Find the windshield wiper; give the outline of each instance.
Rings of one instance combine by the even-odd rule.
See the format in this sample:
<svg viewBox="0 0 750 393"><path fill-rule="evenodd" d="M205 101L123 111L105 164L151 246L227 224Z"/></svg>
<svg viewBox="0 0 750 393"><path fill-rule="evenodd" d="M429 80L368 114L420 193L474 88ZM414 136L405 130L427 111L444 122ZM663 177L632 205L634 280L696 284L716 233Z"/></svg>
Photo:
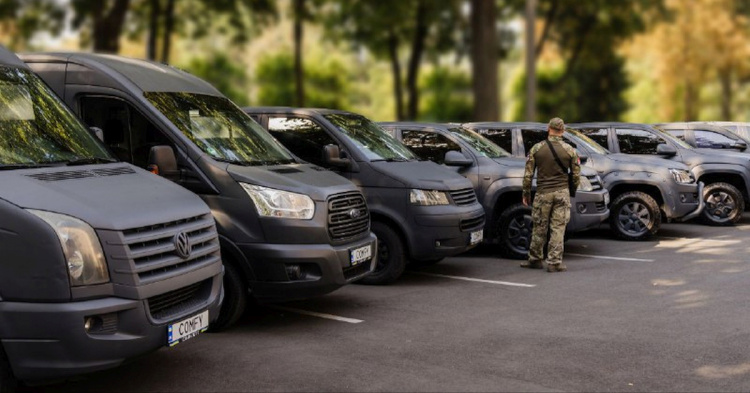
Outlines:
<svg viewBox="0 0 750 393"><path fill-rule="evenodd" d="M12 164L0 165L0 170L8 170L23 169L38 168L54 166L56 165L52 164L47 164L33 163L31 164Z"/></svg>
<svg viewBox="0 0 750 393"><path fill-rule="evenodd" d="M390 158L373 160L371 161L378 162L408 162L412 160L400 157L396 157L394 158Z"/></svg>
<svg viewBox="0 0 750 393"><path fill-rule="evenodd" d="M115 159L98 157L83 157L74 159L66 161L66 165L71 166L83 165L87 165L101 163L110 163L119 162Z"/></svg>

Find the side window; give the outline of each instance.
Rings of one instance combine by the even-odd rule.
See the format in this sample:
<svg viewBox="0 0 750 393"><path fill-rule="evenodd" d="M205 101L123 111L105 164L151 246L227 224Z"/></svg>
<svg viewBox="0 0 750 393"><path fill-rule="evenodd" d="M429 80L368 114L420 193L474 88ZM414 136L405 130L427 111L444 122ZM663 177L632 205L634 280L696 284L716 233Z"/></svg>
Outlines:
<svg viewBox="0 0 750 393"><path fill-rule="evenodd" d="M522 135L525 154L528 155L532 147L536 144L544 141L547 137L547 131L531 130L521 130Z"/></svg>
<svg viewBox="0 0 750 393"><path fill-rule="evenodd" d="M174 147L173 143L145 117L128 103L122 100L104 97L85 97L80 100L82 118L87 125L102 128L104 137L104 142L119 159L143 168L147 167L151 147L159 145L166 145Z"/></svg>
<svg viewBox="0 0 750 393"><path fill-rule="evenodd" d="M402 142L418 157L422 160L432 161L443 165L445 154L449 151L461 151L460 146L445 136L437 133L432 132L408 130L402 130Z"/></svg>
<svg viewBox="0 0 750 393"><path fill-rule="evenodd" d="M635 129L616 129L616 134L620 149L620 152L628 154L656 154L657 145L665 142L665 140L658 136L648 131Z"/></svg>
<svg viewBox="0 0 750 393"><path fill-rule="evenodd" d="M326 166L323 157L323 146L337 143L322 127L310 119L291 117L270 117L268 123L268 130L277 140L293 153L305 161L321 166Z"/></svg>
<svg viewBox="0 0 750 393"><path fill-rule="evenodd" d="M665 130L665 131L679 139L683 141L686 141L686 130L668 129L670 130Z"/></svg>
<svg viewBox="0 0 750 393"><path fill-rule="evenodd" d="M477 131L478 132L508 152L513 154L513 144L512 129L482 129Z"/></svg>
<svg viewBox="0 0 750 393"><path fill-rule="evenodd" d="M696 143L696 147L701 148L711 148L715 149L720 148L728 148L734 144L735 140L714 131L702 130L694 130L695 139Z"/></svg>
<svg viewBox="0 0 750 393"><path fill-rule="evenodd" d="M585 129L580 129L579 131L593 140L598 144L605 148L609 148L608 137L608 128L587 128Z"/></svg>

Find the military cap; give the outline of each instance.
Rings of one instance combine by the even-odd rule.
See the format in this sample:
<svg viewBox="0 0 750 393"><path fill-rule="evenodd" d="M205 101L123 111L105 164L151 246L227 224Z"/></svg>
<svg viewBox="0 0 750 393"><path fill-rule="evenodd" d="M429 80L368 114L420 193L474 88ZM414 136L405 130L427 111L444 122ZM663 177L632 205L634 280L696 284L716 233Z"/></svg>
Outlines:
<svg viewBox="0 0 750 393"><path fill-rule="evenodd" d="M550 120L547 127L552 128L558 130L564 130L565 125L562 119L558 117L555 117Z"/></svg>

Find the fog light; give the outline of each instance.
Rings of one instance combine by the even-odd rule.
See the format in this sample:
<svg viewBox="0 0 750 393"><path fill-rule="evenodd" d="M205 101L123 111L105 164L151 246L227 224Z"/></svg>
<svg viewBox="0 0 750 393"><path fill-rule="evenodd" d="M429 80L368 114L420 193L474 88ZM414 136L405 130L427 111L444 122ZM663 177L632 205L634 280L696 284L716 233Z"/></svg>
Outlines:
<svg viewBox="0 0 750 393"><path fill-rule="evenodd" d="M284 266L289 279L290 280L295 281L293 280L298 280L301 278L301 274L302 274L300 265L296 264L288 264Z"/></svg>
<svg viewBox="0 0 750 393"><path fill-rule="evenodd" d="M585 204L578 204L577 208L578 212L582 214L586 212L587 210L587 208Z"/></svg>
<svg viewBox="0 0 750 393"><path fill-rule="evenodd" d="M441 247L441 243L440 241L436 241L436 247Z"/></svg>
<svg viewBox="0 0 750 393"><path fill-rule="evenodd" d="M92 317L86 317L84 323L84 328L87 333L88 333L93 326L94 325L94 321Z"/></svg>

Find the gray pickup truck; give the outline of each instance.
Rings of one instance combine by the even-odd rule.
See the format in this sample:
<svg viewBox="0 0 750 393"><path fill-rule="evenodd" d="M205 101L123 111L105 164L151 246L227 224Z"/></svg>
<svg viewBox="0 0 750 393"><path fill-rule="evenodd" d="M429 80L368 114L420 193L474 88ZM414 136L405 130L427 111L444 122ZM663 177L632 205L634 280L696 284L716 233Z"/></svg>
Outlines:
<svg viewBox="0 0 750 393"><path fill-rule="evenodd" d="M485 229L487 242L500 245L502 256L518 259L526 259L531 238L531 209L520 202L525 163L524 159L513 157L509 153L479 134L461 126L431 123L396 122L380 124L408 147L421 159L443 164L470 179L488 218ZM609 196L607 190L602 187L599 177L593 169L582 167L582 181L576 196L572 200L571 219L566 229L571 233L598 227L610 215L607 207Z"/></svg>
<svg viewBox="0 0 750 393"><path fill-rule="evenodd" d="M696 217L701 213L703 206L699 197L702 187L689 172L689 168L683 163L668 161L655 157L646 157L612 153L575 129L568 128L563 137L565 141L577 148L584 167L593 168L601 176L603 183L610 193L612 201L609 223L611 229L618 238L628 240L645 240L657 233L664 220L685 221ZM514 155L522 158L533 145L544 140L547 136L547 125L539 123L477 123L470 126L489 138L507 145L509 141L515 142L510 145Z"/></svg>
<svg viewBox="0 0 750 393"><path fill-rule="evenodd" d="M99 141L15 55L0 46L0 251L0 392L11 391L18 381L57 379L113 367L157 349L184 341L209 328L218 315L222 296L222 267L218 234L209 207L195 195L166 180L114 158Z"/></svg>

